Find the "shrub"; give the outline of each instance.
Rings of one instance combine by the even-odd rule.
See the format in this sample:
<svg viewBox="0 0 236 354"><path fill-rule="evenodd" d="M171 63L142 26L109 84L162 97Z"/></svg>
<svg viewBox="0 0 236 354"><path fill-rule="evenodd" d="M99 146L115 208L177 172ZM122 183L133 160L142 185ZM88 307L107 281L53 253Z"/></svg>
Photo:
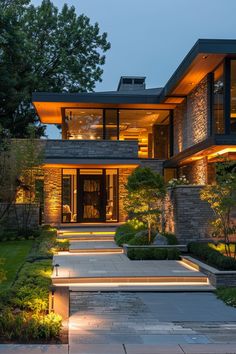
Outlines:
<svg viewBox="0 0 236 354"><path fill-rule="evenodd" d="M40 315L32 315L25 312L14 313L7 307L0 315L0 336L6 338L10 340L17 340L21 342L28 342L32 340L48 340L52 338L58 338L60 333L61 328L62 320L60 316L53 313L44 316Z"/></svg>
<svg viewBox="0 0 236 354"><path fill-rule="evenodd" d="M137 232L134 236L130 241L129 244L132 245L147 245L149 244L148 235L148 230L144 230ZM152 243L155 237L156 233L152 231L151 234L151 241Z"/></svg>
<svg viewBox="0 0 236 354"><path fill-rule="evenodd" d="M130 220L124 224L120 226L116 229L115 238L115 242L116 242L118 246L120 246L124 243L126 243L130 241L138 231L142 230L145 228L144 224L136 219L132 219L134 220Z"/></svg>
<svg viewBox="0 0 236 354"><path fill-rule="evenodd" d="M160 233L167 238L168 244L169 245L177 245L178 243L178 241L175 235L172 233L162 232L164 233Z"/></svg>
<svg viewBox="0 0 236 354"><path fill-rule="evenodd" d="M63 251L69 251L69 248L70 244L69 240L65 239L60 239L62 240L57 240L55 246L55 250L56 252Z"/></svg>
<svg viewBox="0 0 236 354"><path fill-rule="evenodd" d="M236 288L226 288L222 287L217 289L216 292L217 297L224 301L227 305L231 306L236 307Z"/></svg>
<svg viewBox="0 0 236 354"><path fill-rule="evenodd" d="M132 260L167 260L165 259L177 260L180 258L180 254L178 250L176 249L159 248L155 248L151 247L153 248L129 248L127 254L128 258Z"/></svg>
<svg viewBox="0 0 236 354"><path fill-rule="evenodd" d="M196 256L207 263L218 268L222 270L236 270L236 260L230 257L225 256L215 249L211 248L208 243L203 243L191 242L193 243L189 243L188 248L189 252Z"/></svg>

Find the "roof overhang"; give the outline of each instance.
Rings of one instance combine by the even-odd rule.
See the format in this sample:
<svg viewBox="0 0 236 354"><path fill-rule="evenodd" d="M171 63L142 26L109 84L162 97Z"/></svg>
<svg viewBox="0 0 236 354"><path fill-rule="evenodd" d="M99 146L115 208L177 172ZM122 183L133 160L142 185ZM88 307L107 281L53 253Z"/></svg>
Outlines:
<svg viewBox="0 0 236 354"><path fill-rule="evenodd" d="M46 159L43 165L44 168L54 167L61 168L116 168L135 168L139 166L140 164L140 160L136 159L100 159L96 158L86 159L66 159L60 158L62 159Z"/></svg>
<svg viewBox="0 0 236 354"><path fill-rule="evenodd" d="M225 57L230 55L235 56L236 54L236 40L203 39L199 39L184 59L167 83L162 92L162 102L175 104L181 103L183 97L189 94L193 89L208 73L213 71L222 61Z"/></svg>
<svg viewBox="0 0 236 354"><path fill-rule="evenodd" d="M49 93L33 93L33 103L42 123L51 124L61 124L63 111L66 108L120 108L127 109L125 108L144 109L171 109L175 108L175 104L168 104L158 103L157 96L152 95L148 96L134 95L114 95L84 94L71 94Z"/></svg>

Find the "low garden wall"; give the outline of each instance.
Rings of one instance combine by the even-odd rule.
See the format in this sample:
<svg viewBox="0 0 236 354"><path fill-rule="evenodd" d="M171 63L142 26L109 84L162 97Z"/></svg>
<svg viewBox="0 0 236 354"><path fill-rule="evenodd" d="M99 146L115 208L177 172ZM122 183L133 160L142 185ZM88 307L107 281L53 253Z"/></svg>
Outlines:
<svg viewBox="0 0 236 354"><path fill-rule="evenodd" d="M4 218L4 223L7 227L9 229L14 230L12 229L23 228L26 224L28 228L36 228L39 224L40 217L39 208L38 204L14 204L10 206L10 207L7 211ZM6 206L6 204L2 203L0 203L0 209L3 210Z"/></svg>
<svg viewBox="0 0 236 354"><path fill-rule="evenodd" d="M199 185L184 185L182 186L177 186L168 190L164 205L164 212L166 225L166 232L170 232L175 234L180 243L186 244L191 241L196 241L210 238L209 225L209 220L213 217L213 213L208 203L200 199L200 192L203 186Z"/></svg>
<svg viewBox="0 0 236 354"><path fill-rule="evenodd" d="M182 261L198 270L203 273L207 276L211 284L212 285L216 287L235 287L236 285L236 271L221 271L189 256L184 256L183 258L182 256Z"/></svg>

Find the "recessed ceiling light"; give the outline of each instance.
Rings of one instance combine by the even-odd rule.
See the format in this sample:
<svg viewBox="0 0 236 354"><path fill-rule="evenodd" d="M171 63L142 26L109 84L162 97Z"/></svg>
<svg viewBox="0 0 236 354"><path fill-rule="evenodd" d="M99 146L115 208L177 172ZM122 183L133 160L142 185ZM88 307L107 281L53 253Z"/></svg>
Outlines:
<svg viewBox="0 0 236 354"><path fill-rule="evenodd" d="M205 59L209 56L205 55L201 57L203 58L204 59Z"/></svg>

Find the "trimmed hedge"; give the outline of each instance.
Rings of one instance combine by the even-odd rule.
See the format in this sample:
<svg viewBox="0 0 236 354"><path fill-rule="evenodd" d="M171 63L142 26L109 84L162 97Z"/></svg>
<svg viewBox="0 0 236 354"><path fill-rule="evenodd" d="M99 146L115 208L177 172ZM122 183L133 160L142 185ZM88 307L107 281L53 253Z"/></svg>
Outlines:
<svg viewBox="0 0 236 354"><path fill-rule="evenodd" d="M176 260L180 259L180 253L178 249L172 248L129 248L127 252L127 255L129 259L134 260Z"/></svg>
<svg viewBox="0 0 236 354"><path fill-rule="evenodd" d="M236 270L236 260L230 257L226 256L225 256L215 249L211 248L208 243L204 243L192 242L188 244L188 249L190 253L196 256L200 259L204 261L208 264L214 266L220 270Z"/></svg>

